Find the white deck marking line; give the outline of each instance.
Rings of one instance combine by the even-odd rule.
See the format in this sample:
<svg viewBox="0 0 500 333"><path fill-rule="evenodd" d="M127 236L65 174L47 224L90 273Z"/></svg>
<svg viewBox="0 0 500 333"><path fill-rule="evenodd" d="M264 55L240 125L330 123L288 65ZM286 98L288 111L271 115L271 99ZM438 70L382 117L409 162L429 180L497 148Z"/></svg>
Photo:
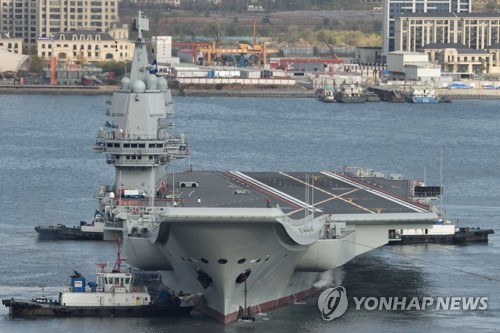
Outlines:
<svg viewBox="0 0 500 333"><path fill-rule="evenodd" d="M368 192L388 200L410 209L411 209L417 212L429 212L424 209L413 204L388 194L372 188L366 185L361 184L348 179L328 171L321 172L321 173L330 177L344 182L353 186L364 190Z"/></svg>
<svg viewBox="0 0 500 333"><path fill-rule="evenodd" d="M316 212L322 212L322 210L316 208L290 195L280 191L275 188L265 184L238 171L229 171L229 173L236 176L241 178L255 186L263 189L271 193L276 196L302 207L307 208Z"/></svg>
<svg viewBox="0 0 500 333"><path fill-rule="evenodd" d="M331 196L331 198L315 203L314 204L315 206L331 200L338 199L356 207L362 210L364 210L370 213L374 214L377 212L372 211L369 209L365 207L359 205L342 197L343 196L350 194L359 190L359 188L347 192L340 195L335 194L320 188L313 186L309 184L314 189L324 193ZM305 185L306 185L306 182L299 179L288 174L281 172L279 172L279 173L296 181Z"/></svg>

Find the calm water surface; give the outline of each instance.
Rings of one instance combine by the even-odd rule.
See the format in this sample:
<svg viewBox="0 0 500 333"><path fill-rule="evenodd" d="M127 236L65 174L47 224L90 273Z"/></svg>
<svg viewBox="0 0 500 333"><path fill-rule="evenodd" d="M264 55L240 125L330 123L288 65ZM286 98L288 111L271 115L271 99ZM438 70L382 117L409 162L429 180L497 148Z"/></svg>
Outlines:
<svg viewBox="0 0 500 333"><path fill-rule="evenodd" d="M489 296L488 311L357 311L351 306L343 316L330 322L322 321L315 297L268 312L255 327L243 328L235 324L223 326L200 314L180 319L74 319L11 320L7 315L7 308L0 308L0 332L38 332L42 329L54 332L240 332L256 331L269 332L466 332L497 332L500 325L500 194L499 190L500 114L499 101L456 101L452 104L424 105L373 103L356 105L324 104L314 99L271 98L211 98L177 97L175 127L186 134L192 150L191 162L194 169L258 171L305 171L340 170L344 165L365 167L386 173L400 173L406 178L426 180L431 186L440 184L441 150L445 193L442 204L450 218L458 219L460 224L496 229L488 244L460 246L439 246L433 245L384 247L358 257L335 272L336 281L346 288L349 296ZM57 293L74 269L93 276L96 262L114 261L115 244L104 242L38 242L33 229L35 225L62 223L73 225L90 218L96 204L93 195L98 185L114 181L114 170L92 148L98 128L108 119L104 114L107 96L93 96L0 95L0 132L2 136L0 147L0 200L2 216L0 220L0 298ZM187 168L188 161L180 161L171 167L180 170Z"/></svg>

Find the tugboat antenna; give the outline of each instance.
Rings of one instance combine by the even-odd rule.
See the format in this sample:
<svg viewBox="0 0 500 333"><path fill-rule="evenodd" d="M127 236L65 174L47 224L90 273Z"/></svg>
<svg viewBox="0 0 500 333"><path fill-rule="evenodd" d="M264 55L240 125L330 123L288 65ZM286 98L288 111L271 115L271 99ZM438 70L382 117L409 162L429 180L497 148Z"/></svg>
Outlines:
<svg viewBox="0 0 500 333"><path fill-rule="evenodd" d="M113 268L113 272L120 272L121 264L123 262L127 259L123 258L123 259L119 256L121 255L120 246L120 238L121 237L117 236L117 258L115 262L115 264Z"/></svg>

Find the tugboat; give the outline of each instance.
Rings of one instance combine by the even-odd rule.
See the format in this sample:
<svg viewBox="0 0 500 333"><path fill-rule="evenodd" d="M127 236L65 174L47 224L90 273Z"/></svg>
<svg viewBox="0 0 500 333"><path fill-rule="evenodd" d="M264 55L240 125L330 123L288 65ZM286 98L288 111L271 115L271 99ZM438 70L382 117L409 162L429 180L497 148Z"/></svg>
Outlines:
<svg viewBox="0 0 500 333"><path fill-rule="evenodd" d="M126 316L173 316L188 315L195 306L202 304L203 296L195 295L187 295L164 292L160 293L161 297L153 298L148 291L147 287L140 287L134 286L134 275L130 267L126 269L121 268L122 263L127 259L120 258L120 242L118 238L118 249L116 263L111 271L105 270L106 263L97 264L98 268L96 282L86 282L86 278L80 273L76 271L70 276L71 280L70 286L65 287L56 299L50 298L44 296L26 300L12 298L2 300L2 304L9 308L9 314L13 317L22 317L26 318L47 316L70 317L103 317Z"/></svg>
<svg viewBox="0 0 500 333"><path fill-rule="evenodd" d="M435 211L441 217L431 226L426 228L408 229L395 229L389 230L389 244L397 244L402 245L424 243L449 244L462 244L474 242L488 242L489 234L493 234L495 230L469 227L457 227L456 223L446 218L442 208L442 202L438 201L442 199L443 186L428 186L424 182L414 181L412 192L413 201L429 207L431 211Z"/></svg>
<svg viewBox="0 0 500 333"><path fill-rule="evenodd" d="M400 245L425 243L448 244L462 244L474 242L488 242L488 238L489 234L493 234L495 230L489 229L484 229L469 227L456 227L451 221L440 219L434 224L432 228L424 229L408 229L394 230L390 233L389 240L389 244L395 245L399 244Z"/></svg>
<svg viewBox="0 0 500 333"><path fill-rule="evenodd" d="M90 224L84 221L81 221L79 226L69 227L63 224L44 226L39 225L35 227L35 230L38 234L38 240L103 240L104 219L101 213L97 209Z"/></svg>
<svg viewBox="0 0 500 333"><path fill-rule="evenodd" d="M327 103L332 103L336 102L334 91L333 89L324 89L322 92L322 94L320 96L321 101Z"/></svg>
<svg viewBox="0 0 500 333"><path fill-rule="evenodd" d="M366 96L364 88L357 84L353 84L343 83L340 87L335 96L336 100L343 103L362 103L366 102Z"/></svg>
<svg viewBox="0 0 500 333"><path fill-rule="evenodd" d="M409 92L406 97L407 102L412 103L420 103L435 104L439 103L439 99L437 95L436 94L435 90L428 88L423 88L415 87L417 88L412 88Z"/></svg>

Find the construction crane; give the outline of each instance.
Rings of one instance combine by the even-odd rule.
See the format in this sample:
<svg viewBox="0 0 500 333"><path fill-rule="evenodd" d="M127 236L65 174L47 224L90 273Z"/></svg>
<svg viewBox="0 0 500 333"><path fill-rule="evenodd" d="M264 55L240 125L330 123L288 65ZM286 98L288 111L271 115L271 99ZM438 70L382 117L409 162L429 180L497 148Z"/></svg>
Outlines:
<svg viewBox="0 0 500 333"><path fill-rule="evenodd" d="M333 48L327 41L323 33L321 33L319 34L321 38L326 45L329 49L333 59L338 59L338 57L335 53Z"/></svg>
<svg viewBox="0 0 500 333"><path fill-rule="evenodd" d="M237 47L219 47L219 36L220 34L218 31L217 36L216 41L213 42L211 46L202 47L198 50L203 54L203 63L209 66L213 65L215 59L223 60L223 55L231 55L230 59L232 59L234 65L241 67L246 66L252 56L254 57L254 64L258 64L260 66L261 63L266 64L268 54L278 53L279 49L272 49L268 48L266 43L257 44L256 39L256 19L253 20L253 42L251 45L247 43L238 43ZM217 19L218 30L219 32L220 25L219 26L220 21ZM239 58L237 61L236 58L239 54Z"/></svg>

